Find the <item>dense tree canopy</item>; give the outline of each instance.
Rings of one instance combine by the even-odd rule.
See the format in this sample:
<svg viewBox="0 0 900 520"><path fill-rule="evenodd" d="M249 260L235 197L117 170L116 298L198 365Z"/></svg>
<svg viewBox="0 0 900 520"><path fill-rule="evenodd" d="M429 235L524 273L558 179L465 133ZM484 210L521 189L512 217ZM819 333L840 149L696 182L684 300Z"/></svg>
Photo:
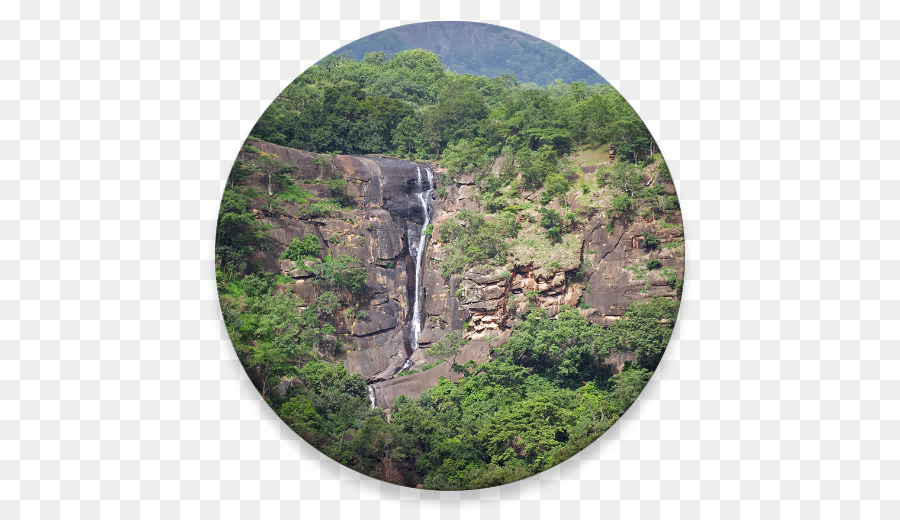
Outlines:
<svg viewBox="0 0 900 520"><path fill-rule="evenodd" d="M573 150L575 145L608 143L618 146L624 158L631 160L651 153L649 133L633 109L611 86L556 83L542 89L532 84L520 84L511 74L492 78L449 72L434 53L414 48L388 57L384 52L373 52L356 61L345 56L328 56L301 75L279 95L253 128L252 135L274 143L316 152L379 153L413 156L419 158L445 158L450 169L476 164L482 167L505 150L525 167L526 183L539 188L548 174L557 167L557 161Z"/></svg>

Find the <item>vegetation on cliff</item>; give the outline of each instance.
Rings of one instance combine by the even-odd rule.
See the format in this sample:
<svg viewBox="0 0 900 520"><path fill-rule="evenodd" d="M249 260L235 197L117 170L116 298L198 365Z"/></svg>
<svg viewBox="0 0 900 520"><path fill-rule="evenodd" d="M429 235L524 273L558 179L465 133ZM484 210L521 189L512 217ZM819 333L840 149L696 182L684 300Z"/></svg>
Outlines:
<svg viewBox="0 0 900 520"><path fill-rule="evenodd" d="M327 455L350 467L393 483L439 489L479 488L511 482L548 468L572 456L608 429L630 406L657 367L674 327L682 283L672 262L660 262L660 251L670 253L682 243L661 233L681 224L677 198L661 186L670 174L643 124L627 103L609 85L555 84L545 88L519 84L514 77L485 78L448 72L434 54L414 49L391 57L375 52L359 60L328 57L290 84L260 119L234 167L223 197L216 236L217 278L223 317L239 358L262 395L292 429ZM483 294L470 275L476 267L494 291L495 307L481 306L483 323L508 325L498 315L509 309L511 335L490 346L490 361L455 363L473 329L460 318L455 330L441 330L427 349L430 362L420 361L410 373L442 365L456 380L443 379L416 399L399 396L386 412L371 406L365 380L340 362L348 353L349 320L366 321L374 286L360 260L344 254L348 228L327 227L336 222L363 234L360 178L344 178L334 162L336 152L389 154L437 160L443 168L436 195L454 210L423 230L436 257L428 259L458 295ZM647 224L630 248L643 251L641 261L618 269L647 286L657 283L668 297L645 297L607 321L589 319L590 263L602 261L636 222ZM276 148L257 139L315 152L315 177L297 177L294 166L277 155L259 150ZM282 265L278 273L259 264L260 253L275 248L273 239L283 222L304 222L303 232L282 233L273 261ZM404 240L396 236L397 250L386 246L373 263L381 269L395 269ZM402 327L407 317L372 312L391 327ZM553 313L539 305L541 291L555 295ZM633 359L617 367L607 363L613 352ZM590 233L605 250L602 256L586 247ZM380 328L359 327L359 336L370 336ZM617 148L616 161L606 159L609 146ZM602 148L601 160L583 160ZM373 218L364 227L373 236Z"/></svg>
<svg viewBox="0 0 900 520"><path fill-rule="evenodd" d="M472 489L511 482L544 470L572 456L605 432L629 407L649 379L658 357L667 344L675 320L670 299L646 302L616 326L606 329L589 323L574 310L566 311L553 321L537 311L516 329L493 362L454 367L465 376L455 382L445 379L414 401L401 395L390 408L390 423L379 408L369 409L362 379L337 365L311 362L298 374L302 384L290 387L284 400L275 394L273 404L287 424L314 446L349 467L393 483L423 486L432 489ZM639 341L647 353L638 365L627 363L621 374L604 373L601 361L610 348L625 348L637 330L652 331Z"/></svg>

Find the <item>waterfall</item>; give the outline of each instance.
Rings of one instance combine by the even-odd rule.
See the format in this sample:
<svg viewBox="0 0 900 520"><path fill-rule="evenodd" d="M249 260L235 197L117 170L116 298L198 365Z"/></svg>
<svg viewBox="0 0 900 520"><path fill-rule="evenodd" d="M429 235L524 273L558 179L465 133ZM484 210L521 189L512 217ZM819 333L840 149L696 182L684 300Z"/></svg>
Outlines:
<svg viewBox="0 0 900 520"><path fill-rule="evenodd" d="M414 259L415 263L414 282L414 294L411 319L410 320L410 338L409 353L418 349L418 340L422 330L423 315L422 310L424 293L423 282L423 266L424 254L427 244L427 237L426 233L428 226L431 222L431 214L430 203L435 190L432 171L428 166L424 167L424 177L421 165L416 165L416 190L413 194L420 205L423 215L423 221L417 238L415 234L416 226L408 226L407 235L410 254ZM369 399L373 409L376 405L375 393L370 383L368 387ZM407 357L404 364L395 374L399 374L412 366L412 361ZM410 198L411 205L415 199Z"/></svg>
<svg viewBox="0 0 900 520"><path fill-rule="evenodd" d="M431 221L430 204L435 188L433 181L433 172L429 167L425 167L425 173L424 184L421 168L417 165L417 186L419 191L415 193L422 207L424 218L418 241L414 249L415 259L415 278L413 312L411 322L411 348L414 352L418 347L418 339L421 333L422 325L422 301L423 297L422 276L423 259L427 241L426 231ZM414 247L411 241L410 248ZM407 365L411 364L407 359Z"/></svg>

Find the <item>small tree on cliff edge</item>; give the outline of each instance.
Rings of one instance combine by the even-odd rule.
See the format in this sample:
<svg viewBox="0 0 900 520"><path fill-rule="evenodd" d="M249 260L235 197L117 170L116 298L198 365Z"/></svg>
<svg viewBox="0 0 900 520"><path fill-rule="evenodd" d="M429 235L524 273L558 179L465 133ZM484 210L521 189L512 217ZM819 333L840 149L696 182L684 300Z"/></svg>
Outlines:
<svg viewBox="0 0 900 520"><path fill-rule="evenodd" d="M281 160L278 155L262 152L256 161L256 165L259 169L267 178L267 188L269 197L273 195L273 181L281 186L290 179L286 176L294 170L293 166L289 163Z"/></svg>
<svg viewBox="0 0 900 520"><path fill-rule="evenodd" d="M440 340L430 346L428 353L441 360L441 362L456 356L464 346L468 344L469 340L462 337L459 331L451 331Z"/></svg>

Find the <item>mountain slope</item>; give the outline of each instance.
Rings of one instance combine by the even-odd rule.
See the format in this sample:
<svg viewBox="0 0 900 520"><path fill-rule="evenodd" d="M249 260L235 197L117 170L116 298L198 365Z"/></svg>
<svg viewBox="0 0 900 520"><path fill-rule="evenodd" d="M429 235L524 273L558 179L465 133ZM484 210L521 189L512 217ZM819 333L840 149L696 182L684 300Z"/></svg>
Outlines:
<svg viewBox="0 0 900 520"><path fill-rule="evenodd" d="M553 45L524 33L493 25L469 22L424 22L381 31L340 48L333 54L346 54L358 61L368 52L382 51L389 55L405 50L420 48L431 51L441 56L442 63L455 72L493 77L512 72L521 82L533 82L543 86L560 79L567 83L578 81L592 85L606 82L601 76L572 55Z"/></svg>

